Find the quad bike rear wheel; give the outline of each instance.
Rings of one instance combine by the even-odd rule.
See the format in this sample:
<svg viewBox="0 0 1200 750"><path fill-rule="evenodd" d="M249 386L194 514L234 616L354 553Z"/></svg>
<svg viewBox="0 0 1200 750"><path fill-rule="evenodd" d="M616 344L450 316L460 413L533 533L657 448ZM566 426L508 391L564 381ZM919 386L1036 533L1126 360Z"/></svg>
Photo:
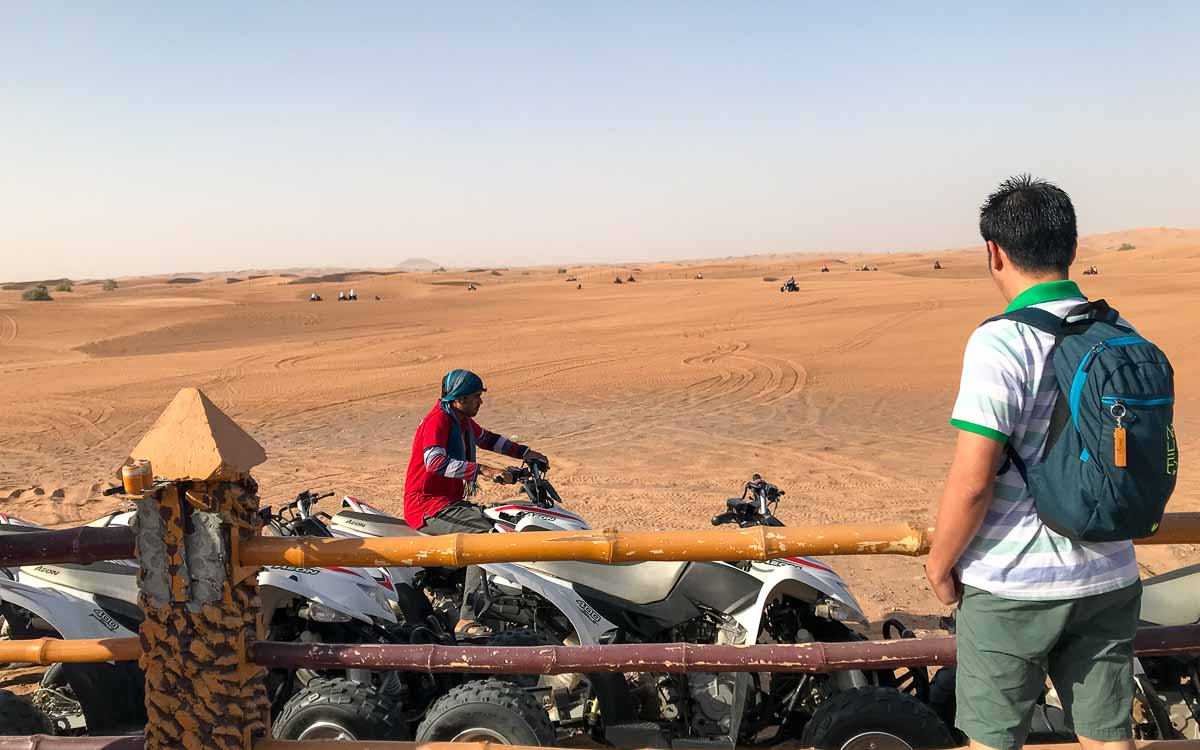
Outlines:
<svg viewBox="0 0 1200 750"><path fill-rule="evenodd" d="M544 709L532 695L510 682L492 679L469 682L452 689L431 707L417 732L416 742L467 742L484 741L493 743L533 746L549 746L555 743L555 731Z"/></svg>
<svg viewBox="0 0 1200 750"><path fill-rule="evenodd" d="M867 687L841 692L819 706L803 730L801 741L802 746L826 750L915 750L949 748L958 745L952 732L933 710L913 697L889 688Z"/></svg>
<svg viewBox="0 0 1200 750"><path fill-rule="evenodd" d="M51 724L47 717L41 713L28 697L12 693L6 690L0 690L0 736L24 736L36 734L51 734Z"/></svg>

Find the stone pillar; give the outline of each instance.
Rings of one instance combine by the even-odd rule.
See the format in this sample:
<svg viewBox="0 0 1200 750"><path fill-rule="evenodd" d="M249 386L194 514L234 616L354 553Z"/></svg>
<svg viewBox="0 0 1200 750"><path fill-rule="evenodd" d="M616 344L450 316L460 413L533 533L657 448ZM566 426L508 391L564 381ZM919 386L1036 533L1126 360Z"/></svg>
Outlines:
<svg viewBox="0 0 1200 750"><path fill-rule="evenodd" d="M148 721L145 732L145 750L203 749L248 750L269 731L269 706L265 683L266 671L247 662L246 644L260 636L257 570L235 568L238 546L259 532L257 485L247 471L266 457L261 448L196 389L184 389L130 456L152 460L157 481L140 499L134 527L139 573L140 602L144 615L140 633Z"/></svg>

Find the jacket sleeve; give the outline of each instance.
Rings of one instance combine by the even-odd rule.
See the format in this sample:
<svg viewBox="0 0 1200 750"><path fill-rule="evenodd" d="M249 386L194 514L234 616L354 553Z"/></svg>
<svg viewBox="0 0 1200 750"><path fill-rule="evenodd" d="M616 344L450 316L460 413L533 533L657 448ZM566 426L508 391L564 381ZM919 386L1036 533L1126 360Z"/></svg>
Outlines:
<svg viewBox="0 0 1200 750"><path fill-rule="evenodd" d="M514 458L523 458L529 448L483 428L472 420L472 427L475 431L476 443L478 447Z"/></svg>
<svg viewBox="0 0 1200 750"><path fill-rule="evenodd" d="M478 463L449 458L446 447L449 443L451 432L450 416L441 413L434 414L421 425L421 442L423 453L423 460L426 470L433 474L449 478L470 481L474 480L478 472Z"/></svg>

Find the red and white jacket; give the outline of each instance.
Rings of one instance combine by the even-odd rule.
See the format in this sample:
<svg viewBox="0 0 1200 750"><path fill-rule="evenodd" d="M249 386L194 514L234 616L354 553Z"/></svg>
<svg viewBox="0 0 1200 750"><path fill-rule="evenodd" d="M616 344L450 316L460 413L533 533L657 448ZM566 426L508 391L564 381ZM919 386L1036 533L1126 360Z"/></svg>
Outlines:
<svg viewBox="0 0 1200 750"><path fill-rule="evenodd" d="M406 478L403 510L406 522L413 528L420 528L428 517L433 515L448 505L464 498L466 483L474 480L478 472L478 462L449 459L447 449L451 436L452 418L437 404L423 419L416 432ZM528 450L526 446L513 442L502 436L486 430L471 418L460 418L460 426L464 437L468 428L474 433L476 447L516 458L522 458Z"/></svg>

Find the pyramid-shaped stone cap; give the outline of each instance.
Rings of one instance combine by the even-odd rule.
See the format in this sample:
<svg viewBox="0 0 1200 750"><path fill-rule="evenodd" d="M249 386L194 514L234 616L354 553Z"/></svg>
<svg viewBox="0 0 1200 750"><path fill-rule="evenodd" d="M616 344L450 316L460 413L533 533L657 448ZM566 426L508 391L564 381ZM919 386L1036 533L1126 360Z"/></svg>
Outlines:
<svg viewBox="0 0 1200 750"><path fill-rule="evenodd" d="M130 459L147 459L151 461L154 475L172 480L228 480L247 473L252 467L267 461L265 450L202 392L195 388L183 388L131 453Z"/></svg>

